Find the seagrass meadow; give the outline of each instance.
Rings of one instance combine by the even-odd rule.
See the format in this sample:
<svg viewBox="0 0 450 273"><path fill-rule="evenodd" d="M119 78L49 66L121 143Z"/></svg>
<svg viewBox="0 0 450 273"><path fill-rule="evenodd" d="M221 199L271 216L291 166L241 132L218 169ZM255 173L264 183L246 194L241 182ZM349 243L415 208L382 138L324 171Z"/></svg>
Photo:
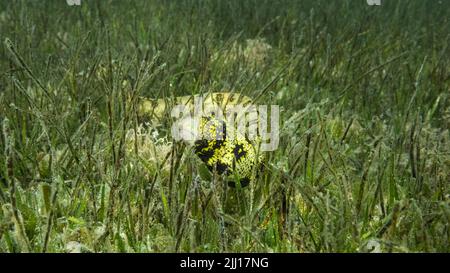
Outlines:
<svg viewBox="0 0 450 273"><path fill-rule="evenodd" d="M450 1L381 1L381 6L369 6L366 1L284 0L193 0L105 1L81 0L81 6L70 6L64 1L0 0L0 252L450 252ZM135 97L162 99L211 92L230 92L245 95L259 104L278 105L280 109L280 140L277 150L264 153L256 178L245 187L229 187L224 176L208 169L192 148L171 138L171 119L143 122L139 117Z"/></svg>

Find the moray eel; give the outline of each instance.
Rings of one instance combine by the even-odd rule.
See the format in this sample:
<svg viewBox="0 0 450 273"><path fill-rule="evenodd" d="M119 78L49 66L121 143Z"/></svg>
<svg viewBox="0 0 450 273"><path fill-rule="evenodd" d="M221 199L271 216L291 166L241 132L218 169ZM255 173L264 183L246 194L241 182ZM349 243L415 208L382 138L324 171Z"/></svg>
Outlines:
<svg viewBox="0 0 450 273"><path fill-rule="evenodd" d="M150 121L157 124L162 123L165 118L169 117L174 106L181 105L191 114L189 116L197 121L194 129L188 129L196 138L192 142L186 141L192 146L195 153L206 165L211 172L216 171L219 175L226 174L230 187L235 187L235 181L239 181L241 186L245 187L256 178L263 156L259 152L259 137L250 138L246 129L235 127L238 121L244 120L245 128L257 125L257 114L255 108L251 108L253 101L248 97L240 94L222 92L224 93L210 93L206 95L196 95L159 99L139 98L138 107L139 119ZM231 113L234 117L235 124L231 124L226 117ZM195 106L203 108L201 114L195 112Z"/></svg>

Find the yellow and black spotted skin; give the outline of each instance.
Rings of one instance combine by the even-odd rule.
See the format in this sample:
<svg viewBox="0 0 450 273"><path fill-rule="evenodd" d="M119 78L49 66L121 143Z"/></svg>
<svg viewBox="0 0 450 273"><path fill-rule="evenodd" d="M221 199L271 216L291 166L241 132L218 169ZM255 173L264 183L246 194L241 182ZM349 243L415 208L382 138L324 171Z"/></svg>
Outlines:
<svg viewBox="0 0 450 273"><path fill-rule="evenodd" d="M235 181L238 180L243 188L256 178L255 167L259 166L262 160L262 156L257 152L258 140L251 141L242 134L233 129L233 137L227 136L227 124L223 119L219 119L213 116L203 116L200 120L199 130L202 136L194 142L194 152L206 165L211 172L216 172L221 175L223 174L228 177L228 184L233 187L235 186ZM186 96L182 97L176 97L174 102L167 99L152 100L146 99L142 100L140 104L140 113L151 115L150 119L158 121L166 115L170 105L183 103L184 105L193 106L194 96ZM234 93L211 93L205 97L203 104L212 104L219 105L225 112L227 106L238 104L248 105L252 103L251 99L245 96Z"/></svg>
<svg viewBox="0 0 450 273"><path fill-rule="evenodd" d="M229 186L235 186L235 178L238 179L242 187L247 186L253 178L254 174L254 167L260 163L261 157L257 155L257 152L253 143L247 138L237 133L232 139L227 134L227 125L225 121L218 120L213 117L203 117L200 125L200 129L202 133L202 138L194 142L194 150L197 155L208 167L210 171L217 171L218 174L225 174L229 176Z"/></svg>

